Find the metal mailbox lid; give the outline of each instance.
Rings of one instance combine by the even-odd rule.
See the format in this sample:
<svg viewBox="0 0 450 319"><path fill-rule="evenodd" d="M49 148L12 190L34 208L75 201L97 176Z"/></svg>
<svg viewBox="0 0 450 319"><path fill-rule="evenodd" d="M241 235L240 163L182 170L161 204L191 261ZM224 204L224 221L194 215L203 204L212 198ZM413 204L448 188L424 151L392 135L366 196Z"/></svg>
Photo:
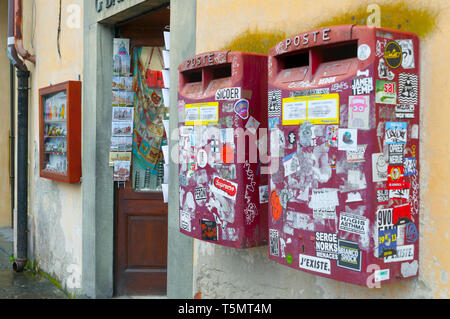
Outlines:
<svg viewBox="0 0 450 319"><path fill-rule="evenodd" d="M269 147L274 166L269 179L269 258L279 263L308 273L362 286L372 287L418 276L419 244L419 101L419 39L415 34L362 26L337 26L302 33L280 42L269 53L268 113ZM338 50L341 58L333 60L325 50L338 49L341 45L352 50L353 56ZM300 70L305 74L304 78L288 75ZM309 39L308 44L302 45L302 39Z"/></svg>
<svg viewBox="0 0 450 319"><path fill-rule="evenodd" d="M229 51L219 51L200 54L183 62L179 68L179 76L180 86L178 100L180 125L180 157L188 162L180 161L179 171L180 177L180 232L188 236L220 245L238 248L246 248L267 244L267 176L261 175L261 163L257 153L255 159L248 155L256 141L260 138L258 129L267 127L267 109L263 106L267 105L267 56L263 55ZM202 113L211 115L209 119L200 117ZM198 121L193 120L200 115ZM246 143L245 138L251 139Z"/></svg>

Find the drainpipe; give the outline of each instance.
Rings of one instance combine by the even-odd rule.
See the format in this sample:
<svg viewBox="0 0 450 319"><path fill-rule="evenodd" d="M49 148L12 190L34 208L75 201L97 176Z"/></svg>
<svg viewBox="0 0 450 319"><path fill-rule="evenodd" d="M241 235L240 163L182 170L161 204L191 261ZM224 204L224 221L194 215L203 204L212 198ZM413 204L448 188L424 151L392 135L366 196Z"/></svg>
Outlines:
<svg viewBox="0 0 450 319"><path fill-rule="evenodd" d="M23 271L28 259L27 255L28 243L27 229L28 205L28 88L28 83L30 74L24 62L18 58L17 52L26 59L34 63L34 58L25 50L23 50L21 28L22 4L20 0L8 0L8 56L12 65L17 68L18 88L18 105L17 118L18 122L17 137L17 216L16 231L17 235L16 242L16 256L12 266L14 271L19 272Z"/></svg>

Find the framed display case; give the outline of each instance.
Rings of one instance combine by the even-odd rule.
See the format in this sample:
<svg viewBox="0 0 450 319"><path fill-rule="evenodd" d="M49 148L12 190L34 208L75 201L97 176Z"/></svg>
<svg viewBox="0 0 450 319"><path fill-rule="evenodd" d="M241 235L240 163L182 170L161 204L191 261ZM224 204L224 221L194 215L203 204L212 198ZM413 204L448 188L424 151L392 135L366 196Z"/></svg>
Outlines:
<svg viewBox="0 0 450 319"><path fill-rule="evenodd" d="M77 81L68 81L63 83L40 89L39 91L40 99L39 103L40 131L40 177L67 183L80 183L81 179L81 82Z"/></svg>

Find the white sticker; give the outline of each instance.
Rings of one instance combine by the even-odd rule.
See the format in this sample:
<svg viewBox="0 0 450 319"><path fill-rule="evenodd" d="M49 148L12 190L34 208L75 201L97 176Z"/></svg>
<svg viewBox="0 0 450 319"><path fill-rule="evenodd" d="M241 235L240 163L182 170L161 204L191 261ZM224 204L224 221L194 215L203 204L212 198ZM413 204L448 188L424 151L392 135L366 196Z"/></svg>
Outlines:
<svg viewBox="0 0 450 319"><path fill-rule="evenodd" d="M413 260L414 258L414 245L407 245L403 246L397 246L395 255L385 257L384 260L385 263L396 262Z"/></svg>
<svg viewBox="0 0 450 319"><path fill-rule="evenodd" d="M384 281L385 280L389 280L390 276L390 271L389 269L386 269L382 270L376 270L374 274L375 275L374 280L376 282Z"/></svg>
<svg viewBox="0 0 450 319"><path fill-rule="evenodd" d="M228 88L220 89L216 92L215 99L218 101L229 101L241 99L241 88L237 87L232 87L234 88Z"/></svg>
<svg viewBox="0 0 450 319"><path fill-rule="evenodd" d="M338 150L345 151L357 151L358 144L357 139L357 129L339 129L338 132Z"/></svg>
<svg viewBox="0 0 450 319"><path fill-rule="evenodd" d="M378 182L387 181L387 171L388 165L386 161L383 153L374 153L376 154L372 154L372 168L373 182Z"/></svg>
<svg viewBox="0 0 450 319"><path fill-rule="evenodd" d="M212 180L210 186L211 191L212 191L217 194L221 195L234 200L236 199L238 184L232 182L217 176L214 176Z"/></svg>
<svg viewBox="0 0 450 319"><path fill-rule="evenodd" d="M323 188L325 189L313 189L312 192L311 199L308 206L312 209L328 209L332 207L335 207L339 205L339 201L337 191L336 189L327 189Z"/></svg>
<svg viewBox="0 0 450 319"><path fill-rule="evenodd" d="M363 61L367 60L370 56L371 55L371 51L370 46L366 44L363 44L358 47L358 59L362 61Z"/></svg>
<svg viewBox="0 0 450 319"><path fill-rule="evenodd" d="M180 228L184 230L184 231L191 232L191 219L190 214L182 211L180 213Z"/></svg>
<svg viewBox="0 0 450 319"><path fill-rule="evenodd" d="M329 259L320 258L301 254L299 254L299 266L300 268L308 270L325 274L331 274L331 263Z"/></svg>
<svg viewBox="0 0 450 319"><path fill-rule="evenodd" d="M345 231L356 234L363 235L367 233L368 231L369 222L368 219L362 216L351 214L346 213L342 213L340 214L339 225L339 230Z"/></svg>

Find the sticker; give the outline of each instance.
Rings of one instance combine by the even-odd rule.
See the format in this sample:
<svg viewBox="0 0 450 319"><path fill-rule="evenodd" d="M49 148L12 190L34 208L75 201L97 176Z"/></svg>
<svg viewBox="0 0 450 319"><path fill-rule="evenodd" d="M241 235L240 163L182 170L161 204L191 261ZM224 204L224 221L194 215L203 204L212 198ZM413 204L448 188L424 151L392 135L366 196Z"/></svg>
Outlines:
<svg viewBox="0 0 450 319"><path fill-rule="evenodd" d="M282 214L282 209L283 209L280 202L279 196L276 190L273 190L270 195L270 207L272 219L276 222L279 220Z"/></svg>
<svg viewBox="0 0 450 319"><path fill-rule="evenodd" d="M415 157L409 157L404 159L404 176L410 176L417 175L417 162Z"/></svg>
<svg viewBox="0 0 450 319"><path fill-rule="evenodd" d="M358 47L358 59L362 61L363 61L367 60L370 56L371 54L371 50L370 46L366 44L363 44Z"/></svg>
<svg viewBox="0 0 450 319"><path fill-rule="evenodd" d="M232 146L228 145L224 145L222 148L222 153L221 151L222 158L222 162L226 164L230 164L234 163L234 150Z"/></svg>
<svg viewBox="0 0 450 319"><path fill-rule="evenodd" d="M300 165L297 154L296 152L287 156L282 160L283 162L285 174L285 178L286 177L294 173L299 169Z"/></svg>
<svg viewBox="0 0 450 319"><path fill-rule="evenodd" d="M399 76L398 95L398 99L399 103L412 104L418 104L418 77L416 74L400 73Z"/></svg>
<svg viewBox="0 0 450 319"><path fill-rule="evenodd" d="M403 164L403 160L404 148L405 144L389 144L389 164L392 165L401 165Z"/></svg>
<svg viewBox="0 0 450 319"><path fill-rule="evenodd" d="M225 101L236 100L241 99L241 88L237 87L232 87L234 88L228 88L220 89L216 92L215 99L217 101Z"/></svg>
<svg viewBox="0 0 450 319"><path fill-rule="evenodd" d="M224 196L233 200L235 200L236 199L238 184L232 182L222 178L215 176L217 177L214 177L210 186L211 191L212 191L217 194Z"/></svg>
<svg viewBox="0 0 450 319"><path fill-rule="evenodd" d="M418 237L418 232L416 227L414 223L410 222L405 227L405 239L407 243L414 243L417 241Z"/></svg>
<svg viewBox="0 0 450 319"><path fill-rule="evenodd" d="M397 102L397 90L396 83L394 82L377 80L376 83L376 103L389 104L393 104L394 106Z"/></svg>
<svg viewBox="0 0 450 319"><path fill-rule="evenodd" d="M388 66L393 69L400 67L402 63L403 55L402 49L399 44L395 41L390 41L385 47L384 57Z"/></svg>
<svg viewBox="0 0 450 319"><path fill-rule="evenodd" d="M218 240L217 231L217 223L213 221L203 220L201 222L201 239L203 240L216 241Z"/></svg>
<svg viewBox="0 0 450 319"><path fill-rule="evenodd" d="M405 245L401 246L397 246L395 255L387 256L383 259L385 263L396 262L413 260L414 258L414 245Z"/></svg>
<svg viewBox="0 0 450 319"><path fill-rule="evenodd" d="M203 200L207 199L207 192L205 187L201 186L195 188L195 192L194 194L195 200L200 201L198 200Z"/></svg>
<svg viewBox="0 0 450 319"><path fill-rule="evenodd" d="M415 107L414 105L404 104L398 104L400 105L396 105L395 110L396 114L396 118L403 119L413 119L414 117Z"/></svg>
<svg viewBox="0 0 450 319"><path fill-rule="evenodd" d="M292 264L293 263L293 259L292 255L288 254L286 256L286 261L288 264Z"/></svg>
<svg viewBox="0 0 450 319"><path fill-rule="evenodd" d="M208 156L207 152L203 149L200 149L197 154L197 165L201 168L205 168L208 162Z"/></svg>
<svg viewBox="0 0 450 319"><path fill-rule="evenodd" d="M408 201L409 199L409 189L390 189L389 192L389 199L392 199L404 201Z"/></svg>
<svg viewBox="0 0 450 319"><path fill-rule="evenodd" d="M393 207L393 221L394 225L402 221L406 221L410 222L411 220L411 206L408 202L407 204L400 205Z"/></svg>
<svg viewBox="0 0 450 319"><path fill-rule="evenodd" d="M316 256L318 257L330 259L337 259L338 247L338 241L337 234L335 233L315 232L315 238Z"/></svg>
<svg viewBox="0 0 450 319"><path fill-rule="evenodd" d="M357 151L357 129L343 129L339 128L338 131L338 150L345 151Z"/></svg>
<svg viewBox="0 0 450 319"><path fill-rule="evenodd" d="M362 216L346 213L342 213L340 214L339 225L339 230L348 232L360 235L365 235L368 229L368 219Z"/></svg>
<svg viewBox="0 0 450 319"><path fill-rule="evenodd" d="M386 122L385 141L386 144L406 144L407 142L407 123L405 122Z"/></svg>
<svg viewBox="0 0 450 319"><path fill-rule="evenodd" d="M380 204L387 204L389 200L389 189L385 188L381 188L377 189L377 203Z"/></svg>
<svg viewBox="0 0 450 319"><path fill-rule="evenodd" d="M396 246L397 236L397 231L396 227L391 229L379 230L378 233L378 257L381 258L388 256L390 256L395 255L397 244Z"/></svg>
<svg viewBox="0 0 450 319"><path fill-rule="evenodd" d="M378 282L386 280L389 280L390 276L390 271L389 269L386 269L382 270L375 270L374 275L374 282Z"/></svg>
<svg viewBox="0 0 450 319"><path fill-rule="evenodd" d="M365 153L367 146L367 144L363 145L358 145L356 151L348 151L346 152L347 158L347 162L353 163L364 162L365 160Z"/></svg>
<svg viewBox="0 0 450 319"><path fill-rule="evenodd" d="M249 131L254 135L256 135L258 129L260 125L260 122L255 119L254 117L250 116L250 117L245 127L248 131Z"/></svg>
<svg viewBox="0 0 450 319"><path fill-rule="evenodd" d="M313 146L312 142L313 130L313 126L310 122L306 121L299 128L299 139L300 145L304 147L308 147Z"/></svg>
<svg viewBox="0 0 450 319"><path fill-rule="evenodd" d="M331 125L326 127L326 146L329 147L337 147L338 145L337 140L338 142L338 126L336 125Z"/></svg>
<svg viewBox="0 0 450 319"><path fill-rule="evenodd" d="M365 78L357 78L353 79L352 84L352 89L353 95L363 95L372 93L374 89L373 78L371 77L367 77Z"/></svg>
<svg viewBox="0 0 450 319"><path fill-rule="evenodd" d="M370 115L370 96L349 96L349 115L348 117L349 121L348 126L349 128L364 129L370 129L369 115Z"/></svg>
<svg viewBox="0 0 450 319"><path fill-rule="evenodd" d="M261 204L268 203L269 201L269 189L268 185L261 185L263 186L259 186L259 200Z"/></svg>
<svg viewBox="0 0 450 319"><path fill-rule="evenodd" d="M321 209L325 208L326 209L333 207L335 207L339 205L338 193L338 189L328 189L325 188L321 189L314 189L312 190L311 199L308 205L309 208L314 209Z"/></svg>
<svg viewBox="0 0 450 319"><path fill-rule="evenodd" d="M388 168L388 174L387 187L390 189L402 189L404 185L403 174L403 166L393 166L389 165Z"/></svg>
<svg viewBox="0 0 450 319"><path fill-rule="evenodd" d="M357 202L362 201L362 198L360 193L358 192L351 192L347 194L347 198L346 203Z"/></svg>
<svg viewBox="0 0 450 319"><path fill-rule="evenodd" d="M180 228L185 231L190 232L191 232L191 219L190 214L182 211L180 211Z"/></svg>
<svg viewBox="0 0 450 319"><path fill-rule="evenodd" d="M394 225L393 220L393 208L382 208L384 209L379 209L376 214L377 222L377 226L379 230L389 229L393 228Z"/></svg>
<svg viewBox="0 0 450 319"><path fill-rule="evenodd" d="M339 239L338 242L338 253L337 266L343 268L351 270L361 272L361 251L357 243L345 240Z"/></svg>
<svg viewBox="0 0 450 319"><path fill-rule="evenodd" d="M378 77L381 79L385 79L391 81L394 79L395 74L391 71L389 69L385 63L383 58L380 58L378 68Z"/></svg>
<svg viewBox="0 0 450 319"><path fill-rule="evenodd" d="M301 254L299 254L299 266L300 268L308 270L325 274L331 274L331 263L329 259L320 258Z"/></svg>
<svg viewBox="0 0 450 319"><path fill-rule="evenodd" d="M277 117L272 117L274 118L269 118L268 121L268 129L271 130L278 128L279 122L279 118Z"/></svg>
<svg viewBox="0 0 450 319"><path fill-rule="evenodd" d="M281 114L282 101L281 96L281 90L276 90L272 91L268 91L268 116L271 117L279 117Z"/></svg>
<svg viewBox="0 0 450 319"><path fill-rule="evenodd" d="M418 267L419 267L417 259L410 263L402 263L401 266L401 273L404 278L412 277L417 275Z"/></svg>
<svg viewBox="0 0 450 319"><path fill-rule="evenodd" d="M314 124L339 124L339 94L326 94L323 95L292 97L283 99L282 114L282 125L299 125L306 121L308 121Z"/></svg>
<svg viewBox="0 0 450 319"><path fill-rule="evenodd" d="M219 116L219 102L205 102L207 103L187 104L185 107L185 125L214 125L218 124Z"/></svg>
<svg viewBox="0 0 450 319"><path fill-rule="evenodd" d="M414 69L415 67L415 60L414 53L413 40L411 39L405 39L401 40L396 40L396 41L400 46L402 51L403 57L401 65L402 65L402 68L407 69Z"/></svg>
<svg viewBox="0 0 450 319"><path fill-rule="evenodd" d="M230 113L234 111L234 103L233 103L227 102L229 103L222 103L222 112L225 113Z"/></svg>
<svg viewBox="0 0 450 319"><path fill-rule="evenodd" d="M269 237L270 245L269 243L270 249L270 255L275 256L279 256L279 234L278 230L273 229L269 229Z"/></svg>
<svg viewBox="0 0 450 319"><path fill-rule="evenodd" d="M294 131L290 131L292 132L289 132L288 137L288 142L292 145L296 143L296 133Z"/></svg>
<svg viewBox="0 0 450 319"><path fill-rule="evenodd" d="M234 108L235 113L236 113L240 118L245 120L249 118L250 114L249 105L249 101L245 99L242 99L235 103Z"/></svg>
<svg viewBox="0 0 450 319"><path fill-rule="evenodd" d="M335 219L336 217L336 211L335 207L330 207L328 208L319 208L313 209L313 215L314 219Z"/></svg>

